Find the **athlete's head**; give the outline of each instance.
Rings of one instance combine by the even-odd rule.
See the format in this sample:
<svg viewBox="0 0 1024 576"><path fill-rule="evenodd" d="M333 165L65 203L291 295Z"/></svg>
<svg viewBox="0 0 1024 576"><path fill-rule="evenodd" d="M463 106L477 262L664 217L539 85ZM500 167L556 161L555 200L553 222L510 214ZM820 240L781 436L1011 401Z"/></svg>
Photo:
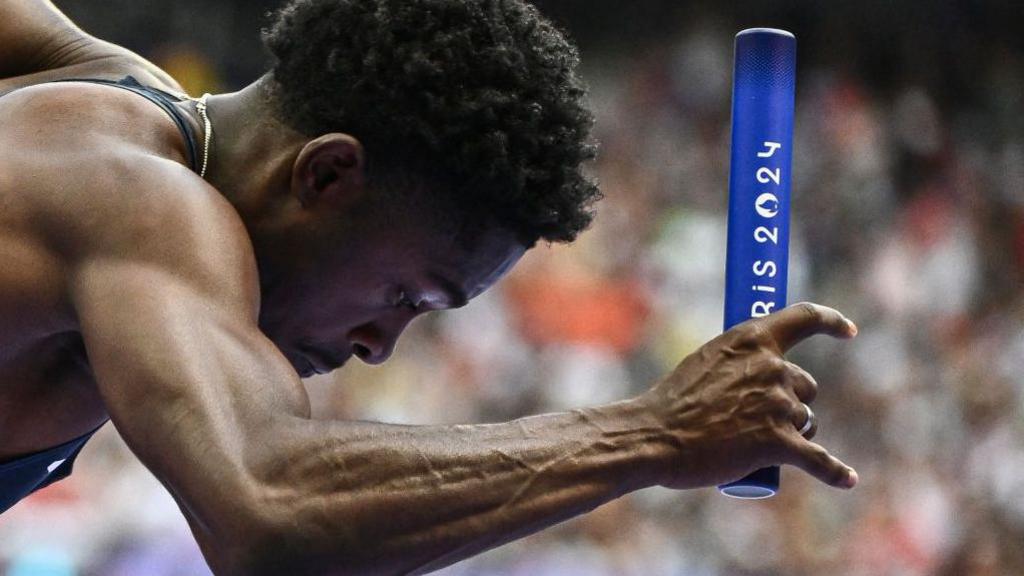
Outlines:
<svg viewBox="0 0 1024 576"><path fill-rule="evenodd" d="M317 316L265 318L280 345L291 338L297 367L310 358L321 368L330 368L351 352L372 363L385 360L406 323L421 310L454 306L488 288L536 241L571 241L589 224L597 190L580 166L595 155L589 134L592 118L583 103L584 89L576 73L578 54L562 33L522 0L294 0L280 11L263 38L276 60L268 81L270 103L280 120L309 138L293 167L292 193L307 211L333 211L345 223L328 249L335 266L319 258L304 287L291 286L289 299L318 302Z"/></svg>

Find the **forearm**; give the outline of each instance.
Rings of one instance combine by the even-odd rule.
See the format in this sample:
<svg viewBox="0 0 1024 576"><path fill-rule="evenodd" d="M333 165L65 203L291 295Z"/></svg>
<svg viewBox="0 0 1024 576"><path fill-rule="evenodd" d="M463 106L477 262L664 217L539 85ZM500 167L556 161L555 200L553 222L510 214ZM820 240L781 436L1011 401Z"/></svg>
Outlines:
<svg viewBox="0 0 1024 576"><path fill-rule="evenodd" d="M314 559L315 565L301 566L308 573L388 574L431 571L590 510L626 493L655 483L668 451L662 430L637 402L622 402L602 407L532 417L501 424L465 426L404 426L348 422L291 421L287 428L267 435L274 439L262 447L263 479L270 507L289 520L271 538L250 570L295 573L295 563Z"/></svg>
<svg viewBox="0 0 1024 576"><path fill-rule="evenodd" d="M799 434L817 385L805 372L779 357L796 342L820 331L849 338L856 328L837 312L806 304L739 325L690 355L670 374L637 399L600 407L480 426L400 426L370 423L310 421L308 400L293 369L255 325L255 270L242 269L218 291L179 280L217 276L211 271L247 262L242 247L220 242L214 256L183 259L192 267L173 275L139 255L138 263L122 255L127 246L148 246L129 233L114 256L97 257L81 265L74 282L75 305L91 365L111 418L130 447L175 496L217 574L386 574L423 572L438 568L584 512L635 489L657 484L679 489L721 484L768 465L793 463L833 486L850 488L858 481L854 471ZM176 243L163 237L155 259L192 243L188 234Z"/></svg>
<svg viewBox="0 0 1024 576"><path fill-rule="evenodd" d="M151 265L139 265L116 258L98 258L79 269L76 285L76 305L92 367L115 425L130 447L175 496L216 574L387 574L421 572L440 567L579 514L630 491L664 481L679 448L641 400L496 424L472 426L401 426L370 423L308 420L309 403L294 370L245 314L254 309L252 299L216 301ZM246 287L240 282L223 293L236 295ZM223 259L231 245L213 251ZM203 277L191 269L180 277Z"/></svg>

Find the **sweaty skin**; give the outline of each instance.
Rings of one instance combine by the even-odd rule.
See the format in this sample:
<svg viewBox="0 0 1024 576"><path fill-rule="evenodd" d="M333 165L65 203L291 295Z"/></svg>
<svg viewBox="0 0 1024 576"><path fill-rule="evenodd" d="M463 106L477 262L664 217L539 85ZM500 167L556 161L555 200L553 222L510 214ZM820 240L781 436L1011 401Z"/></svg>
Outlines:
<svg viewBox="0 0 1024 576"><path fill-rule="evenodd" d="M736 327L699 349L644 394L621 402L499 424L444 426L402 426L367 422L313 421L300 374L330 371L354 355L369 363L384 362L407 323L427 311L457 307L494 284L526 250L501 230L490 231L469 251L405 211L386 211L362 177L365 161L359 141L341 133L310 140L276 123L258 99L259 84L209 101L217 142L207 182L186 168L185 145L171 120L150 102L116 88L84 84L41 84L50 80L80 76L116 79L129 74L152 86L179 93L176 82L140 56L85 35L43 0L0 0L0 203L0 462L48 448L84 434L109 417L130 448L169 490L181 507L206 558L216 574L387 574L428 572L582 513L629 492L653 485L689 488L727 482L768 464L793 464L834 487L853 487L857 474L797 432L818 386L810 375L782 358L787 349L815 333L852 338L857 328L833 309L805 303ZM181 104L199 130L193 105Z"/></svg>

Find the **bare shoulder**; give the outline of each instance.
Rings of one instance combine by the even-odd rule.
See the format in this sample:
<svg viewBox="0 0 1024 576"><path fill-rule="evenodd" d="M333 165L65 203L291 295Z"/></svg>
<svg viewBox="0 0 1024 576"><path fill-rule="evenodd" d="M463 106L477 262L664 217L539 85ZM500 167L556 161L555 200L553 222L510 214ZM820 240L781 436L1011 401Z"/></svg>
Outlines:
<svg viewBox="0 0 1024 576"><path fill-rule="evenodd" d="M28 86L0 97L0 144L15 157L25 155L22 161L41 161L53 156L39 153L59 150L63 157L59 159L62 163L83 153L90 156L109 150L118 151L130 147L144 147L173 158L175 143L183 160L184 145L177 127L167 113L138 95L116 87L80 82L62 82ZM7 159L6 155L0 158L0 163Z"/></svg>
<svg viewBox="0 0 1024 576"><path fill-rule="evenodd" d="M247 231L235 208L213 187L181 165L151 154L128 151L121 154L105 154L92 166L78 169L76 178L65 177L63 203L48 202L45 233L55 244L63 247L60 255L71 270L109 266L132 267L152 277L164 277L167 286L175 286L194 294L201 293L207 301L232 310L242 316L255 319L259 306L259 285L255 254Z"/></svg>
<svg viewBox="0 0 1024 576"><path fill-rule="evenodd" d="M17 151L0 158L0 196L32 234L41 238L70 269L100 262L130 263L190 283L193 289L219 294L254 310L259 298L255 259L249 237L239 215L221 193L182 164L161 153L160 130L176 131L157 107L125 91L82 84L82 90L96 91L93 98L40 86L0 99L0 148ZM157 131L138 128L145 122L162 123Z"/></svg>

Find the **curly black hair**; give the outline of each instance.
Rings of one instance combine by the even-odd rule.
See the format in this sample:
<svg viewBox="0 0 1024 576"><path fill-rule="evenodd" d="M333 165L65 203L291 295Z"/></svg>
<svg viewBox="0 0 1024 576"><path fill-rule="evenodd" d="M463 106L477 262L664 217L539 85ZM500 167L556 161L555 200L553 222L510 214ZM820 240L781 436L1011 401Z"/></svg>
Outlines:
<svg viewBox="0 0 1024 576"><path fill-rule="evenodd" d="M577 73L578 51L555 26L522 0L293 0L278 12L272 25L263 32L264 42L277 60L271 72L271 99L284 123L311 137L333 132L346 132L358 138L366 148L368 165L379 173L399 169L429 180L432 191L449 191L453 204L508 229L529 246L540 239L571 242L593 220L592 204L601 197L595 184L583 174L582 165L595 157L595 146L590 137L592 115L584 105L585 89Z"/></svg>

